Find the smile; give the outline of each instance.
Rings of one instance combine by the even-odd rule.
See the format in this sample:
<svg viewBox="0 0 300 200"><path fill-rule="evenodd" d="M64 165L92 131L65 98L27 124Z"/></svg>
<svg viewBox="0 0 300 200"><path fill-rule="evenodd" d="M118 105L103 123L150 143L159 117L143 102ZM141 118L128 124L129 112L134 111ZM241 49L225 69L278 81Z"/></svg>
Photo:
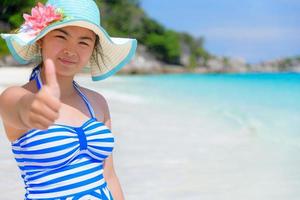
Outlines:
<svg viewBox="0 0 300 200"><path fill-rule="evenodd" d="M67 59L63 58L59 58L60 61L64 64L70 65L71 64L76 64L77 62Z"/></svg>

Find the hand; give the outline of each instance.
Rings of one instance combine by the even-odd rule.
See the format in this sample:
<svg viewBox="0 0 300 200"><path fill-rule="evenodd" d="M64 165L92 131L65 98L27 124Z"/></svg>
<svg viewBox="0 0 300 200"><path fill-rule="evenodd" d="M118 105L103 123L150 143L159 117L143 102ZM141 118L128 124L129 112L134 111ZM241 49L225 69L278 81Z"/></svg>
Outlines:
<svg viewBox="0 0 300 200"><path fill-rule="evenodd" d="M55 67L53 61L48 58L45 62L45 71L46 83L39 92L35 94L30 105L26 116L24 122L27 126L31 128L46 129L53 124L55 120L59 117L59 110L61 106L60 95L60 90L59 85L57 81Z"/></svg>

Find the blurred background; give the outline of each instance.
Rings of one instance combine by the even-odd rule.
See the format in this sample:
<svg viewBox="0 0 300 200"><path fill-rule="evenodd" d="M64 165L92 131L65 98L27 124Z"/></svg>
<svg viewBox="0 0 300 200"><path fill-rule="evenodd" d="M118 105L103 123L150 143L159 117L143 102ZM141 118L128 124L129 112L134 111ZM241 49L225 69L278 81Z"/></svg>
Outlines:
<svg viewBox="0 0 300 200"><path fill-rule="evenodd" d="M148 0L101 0L97 1L101 11L101 23L110 36L138 38L139 44L135 58L116 75L100 82L92 82L84 72L76 77L79 83L104 95L109 103L112 120L112 129L117 141L114 156L116 169L126 197L131 200L162 199L221 200L298 200L300 196L300 69L300 0L246 0L242 1L224 0L188 0L184 1ZM21 199L24 193L21 179L2 126L0 127L1 137L0 195L1 199ZM26 83L33 65L21 66L10 56L4 40L0 39L0 92L10 85L21 85ZM0 32L9 32L18 28L24 22L21 13L29 13L37 1L7 0L0 0Z"/></svg>

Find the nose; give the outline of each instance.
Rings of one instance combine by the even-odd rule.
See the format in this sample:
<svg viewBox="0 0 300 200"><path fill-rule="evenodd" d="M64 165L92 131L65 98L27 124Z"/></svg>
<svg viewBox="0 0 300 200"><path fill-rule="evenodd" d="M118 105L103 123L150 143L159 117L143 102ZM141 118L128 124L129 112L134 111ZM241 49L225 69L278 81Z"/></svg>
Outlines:
<svg viewBox="0 0 300 200"><path fill-rule="evenodd" d="M66 49L63 51L64 55L65 55L69 57L71 57L75 55L76 54L72 51L68 49Z"/></svg>

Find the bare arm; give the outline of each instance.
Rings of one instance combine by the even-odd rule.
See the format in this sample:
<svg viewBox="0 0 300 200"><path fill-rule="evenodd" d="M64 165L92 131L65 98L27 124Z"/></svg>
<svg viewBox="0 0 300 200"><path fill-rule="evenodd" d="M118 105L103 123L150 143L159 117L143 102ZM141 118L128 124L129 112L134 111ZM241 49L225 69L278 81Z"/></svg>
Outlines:
<svg viewBox="0 0 300 200"><path fill-rule="evenodd" d="M113 166L113 156L111 155L105 160L104 165L104 176L110 190L114 199L117 200L123 200L125 199L124 196L119 180Z"/></svg>
<svg viewBox="0 0 300 200"><path fill-rule="evenodd" d="M1 94L0 99L0 112L6 131L8 139L12 141L20 137L23 132L19 131L7 131L9 127L13 127L16 129L25 130L35 128L41 129L45 129L49 127L58 117L59 109L61 104L59 98L59 87L56 81L55 68L53 63L48 61L46 67L46 75L47 83L38 93L34 94L24 88L15 86L8 88Z"/></svg>
<svg viewBox="0 0 300 200"><path fill-rule="evenodd" d="M25 89L21 87L14 86L9 88L8 88L1 94L0 99L0 112L3 122L17 129L26 129L28 128L26 124L22 121L21 114L24 111L20 111L29 105L30 105L34 95Z"/></svg>
<svg viewBox="0 0 300 200"><path fill-rule="evenodd" d="M106 181L114 199L117 200L123 200L125 199L124 196L119 180L115 171L113 163L113 155L110 155L104 162L104 177ZM111 131L111 121L110 114L107 102L106 101L103 97L99 95L99 97L97 94L99 100L103 106L104 112L104 123Z"/></svg>

